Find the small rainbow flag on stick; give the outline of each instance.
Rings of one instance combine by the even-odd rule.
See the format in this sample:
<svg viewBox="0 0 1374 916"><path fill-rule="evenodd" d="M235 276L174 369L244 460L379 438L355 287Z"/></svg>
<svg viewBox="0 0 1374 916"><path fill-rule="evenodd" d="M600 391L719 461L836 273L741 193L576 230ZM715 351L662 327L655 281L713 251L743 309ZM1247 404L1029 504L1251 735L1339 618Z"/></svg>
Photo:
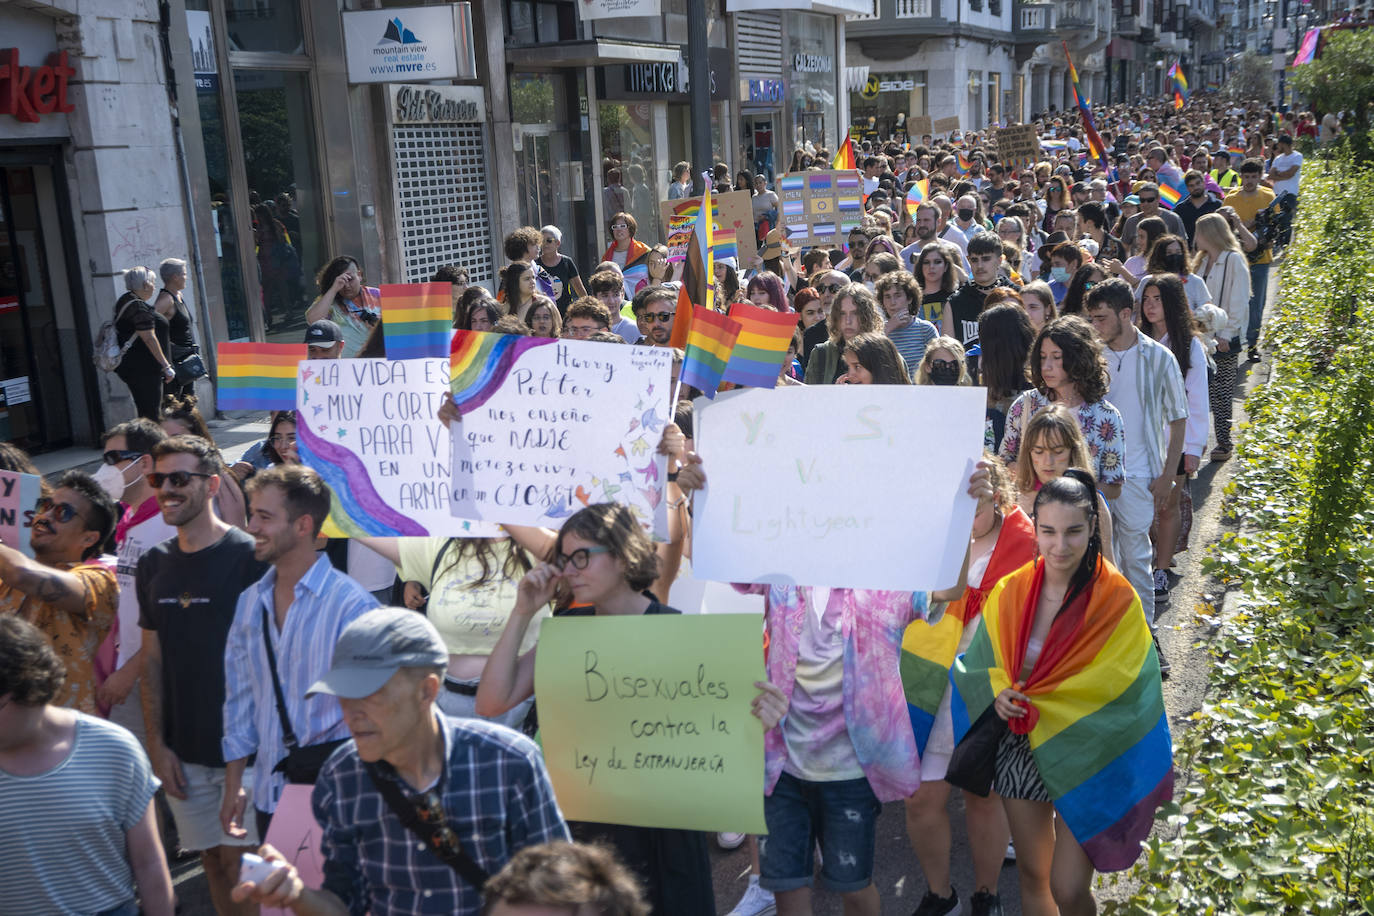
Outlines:
<svg viewBox="0 0 1374 916"><path fill-rule="evenodd" d="M843 141L832 161L832 170L852 170L857 168L857 160L848 130Z"/></svg>
<svg viewBox="0 0 1374 916"><path fill-rule="evenodd" d="M906 196L906 207L910 215L914 218L919 204L927 200L929 193L929 179L921 179L913 183Z"/></svg>
<svg viewBox="0 0 1374 916"><path fill-rule="evenodd" d="M727 316L695 305L692 310L692 318L679 379L679 385L696 387L709 398L714 398L741 332L741 325Z"/></svg>
<svg viewBox="0 0 1374 916"><path fill-rule="evenodd" d="M1167 177L1161 177L1158 183L1161 205L1170 210L1174 209L1185 194L1186 188L1172 181Z"/></svg>
<svg viewBox="0 0 1374 916"><path fill-rule="evenodd" d="M452 312L451 283L428 283L384 285L380 287L382 316L386 343L387 358L391 360L422 358L442 358L448 356L452 331Z"/></svg>
<svg viewBox="0 0 1374 916"><path fill-rule="evenodd" d="M298 363L308 358L305 344L286 344L221 342L217 344L218 382L217 407L226 411L243 410L266 411L295 409Z"/></svg>
<svg viewBox="0 0 1374 916"><path fill-rule="evenodd" d="M740 325L740 330L722 380L742 386L769 388L775 387L790 343L797 326L796 313L778 312L741 303L732 307L728 317Z"/></svg>

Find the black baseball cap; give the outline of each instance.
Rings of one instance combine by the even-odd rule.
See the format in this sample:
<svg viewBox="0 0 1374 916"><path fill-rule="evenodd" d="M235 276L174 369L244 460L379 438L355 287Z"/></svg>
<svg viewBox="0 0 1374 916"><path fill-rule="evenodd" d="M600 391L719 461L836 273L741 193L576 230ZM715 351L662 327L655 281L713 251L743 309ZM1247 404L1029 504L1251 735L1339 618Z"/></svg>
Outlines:
<svg viewBox="0 0 1374 916"><path fill-rule="evenodd" d="M314 322L309 325L305 334L304 342L309 346L324 347L331 347L343 339L340 327L331 320L323 319Z"/></svg>

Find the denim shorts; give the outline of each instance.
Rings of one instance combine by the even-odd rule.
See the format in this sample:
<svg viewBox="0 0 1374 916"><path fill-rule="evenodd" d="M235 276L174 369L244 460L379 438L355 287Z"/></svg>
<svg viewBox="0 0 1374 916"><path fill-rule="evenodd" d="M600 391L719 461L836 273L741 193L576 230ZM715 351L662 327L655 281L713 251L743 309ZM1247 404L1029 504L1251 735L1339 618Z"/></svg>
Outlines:
<svg viewBox="0 0 1374 916"><path fill-rule="evenodd" d="M822 857L821 882L826 889L840 893L859 892L871 884L874 866L876 822L881 806L865 777L827 783L803 780L783 772L771 795L765 797L765 814L769 835L758 838L761 867L760 885L768 891L781 892L812 886L814 871L814 847L819 842Z"/></svg>

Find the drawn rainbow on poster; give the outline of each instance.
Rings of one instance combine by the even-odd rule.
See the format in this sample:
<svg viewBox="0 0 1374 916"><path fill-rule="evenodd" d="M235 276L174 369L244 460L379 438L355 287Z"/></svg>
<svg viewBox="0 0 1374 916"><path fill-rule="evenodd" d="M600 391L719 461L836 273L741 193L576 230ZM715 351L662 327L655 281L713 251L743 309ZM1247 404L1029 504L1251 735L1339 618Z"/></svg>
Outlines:
<svg viewBox="0 0 1374 916"><path fill-rule="evenodd" d="M700 208L699 198L676 205L668 221L666 245L671 249L686 248ZM712 256L718 260L724 258L738 258L738 242L735 228L722 225L718 203L713 198L712 207L712 215L713 223L711 241Z"/></svg>
<svg viewBox="0 0 1374 916"><path fill-rule="evenodd" d="M482 406L504 382L516 360L524 353L533 348L558 343L553 339L527 337L461 330L455 333L450 354L450 389L461 414L465 414Z"/></svg>

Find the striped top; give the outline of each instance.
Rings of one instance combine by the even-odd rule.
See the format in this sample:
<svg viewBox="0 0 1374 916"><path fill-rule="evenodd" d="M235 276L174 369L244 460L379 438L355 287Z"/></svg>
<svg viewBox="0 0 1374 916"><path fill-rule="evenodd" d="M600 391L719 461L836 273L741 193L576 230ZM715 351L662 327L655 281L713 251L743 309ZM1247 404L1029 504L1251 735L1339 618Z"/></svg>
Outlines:
<svg viewBox="0 0 1374 916"><path fill-rule="evenodd" d="M78 712L72 749L66 759L44 773L22 777L0 769L0 912L39 916L98 913L134 901L134 877L126 850L126 833L142 819L159 784L137 739L118 725Z"/></svg>
<svg viewBox="0 0 1374 916"><path fill-rule="evenodd" d="M304 696L308 687L328 671L336 642L343 629L357 617L379 605L373 596L348 576L334 569L323 554L295 586L293 600L280 633L274 625L270 632L288 715L301 747L349 737L337 699L330 695ZM277 574L275 566L240 595L228 637L225 656L226 692L222 746L226 762L257 754L252 791L255 806L266 812L274 811L286 780L272 769L286 754L262 632L262 608L266 608L269 621L273 619L273 595Z"/></svg>

